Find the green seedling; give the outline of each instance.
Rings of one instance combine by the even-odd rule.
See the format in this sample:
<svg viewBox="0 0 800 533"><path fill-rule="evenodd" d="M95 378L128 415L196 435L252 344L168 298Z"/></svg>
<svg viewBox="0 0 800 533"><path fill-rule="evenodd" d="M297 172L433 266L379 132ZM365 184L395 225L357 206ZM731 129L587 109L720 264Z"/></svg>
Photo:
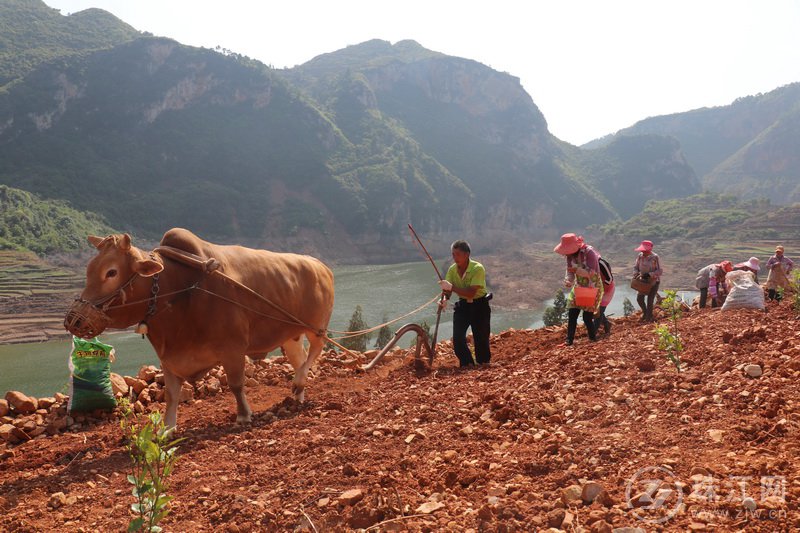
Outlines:
<svg viewBox="0 0 800 533"><path fill-rule="evenodd" d="M666 353L667 358L675 365L677 371L681 372L681 354L684 348L679 330L679 321L682 315L681 307L681 303L677 296L676 290L666 290L666 296L662 301L660 305L665 312L669 320L669 324L663 324L656 327L655 332L658 337L658 348Z"/></svg>
<svg viewBox="0 0 800 533"><path fill-rule="evenodd" d="M124 399L119 403L120 424L127 441L127 446L132 465L131 472L126 478L133 485L132 493L136 501L131 506L134 516L129 524L127 532L143 531L155 533L163 530L158 524L169 514L169 503L173 498L167 495L168 480L177 460L177 444L184 439L171 439L171 428L166 428L160 413L156 412L149 415L143 425L138 425L128 399Z"/></svg>
<svg viewBox="0 0 800 533"><path fill-rule="evenodd" d="M795 312L800 312L800 271L792 271L792 278L790 282L792 291L792 307Z"/></svg>

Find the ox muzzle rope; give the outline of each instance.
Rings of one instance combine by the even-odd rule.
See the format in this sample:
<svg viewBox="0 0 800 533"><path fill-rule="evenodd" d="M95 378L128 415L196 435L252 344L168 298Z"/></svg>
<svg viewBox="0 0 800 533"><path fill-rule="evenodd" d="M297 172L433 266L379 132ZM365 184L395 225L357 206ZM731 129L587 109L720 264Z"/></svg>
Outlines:
<svg viewBox="0 0 800 533"><path fill-rule="evenodd" d="M94 301L90 301L82 298L76 298L66 315L64 322L65 329L76 336L87 339L94 338L106 329L111 320L106 311L111 308L111 303L118 297L125 301L125 290L132 285L138 274L134 273L124 284L110 294Z"/></svg>
<svg viewBox="0 0 800 533"><path fill-rule="evenodd" d="M158 283L158 275L153 275L153 284L151 288L151 295L147 298L126 302L123 290L132 284L138 274L135 274L127 283L107 296L93 302L80 298L76 298L66 315L64 322L65 329L76 336L89 339L95 337L104 331L112 321L107 312L112 310L141 304L148 303L147 311L137 327L137 333L147 334L147 320L157 313L157 301L160 290ZM190 291L199 288L199 281L188 287L159 295L162 299L166 297ZM115 305L110 305L118 295L122 298L122 303Z"/></svg>

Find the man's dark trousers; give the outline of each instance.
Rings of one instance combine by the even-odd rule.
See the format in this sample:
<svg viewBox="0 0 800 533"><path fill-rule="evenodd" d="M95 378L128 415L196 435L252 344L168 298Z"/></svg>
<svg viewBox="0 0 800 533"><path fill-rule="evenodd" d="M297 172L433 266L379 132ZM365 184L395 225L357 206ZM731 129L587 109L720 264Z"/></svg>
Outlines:
<svg viewBox="0 0 800 533"><path fill-rule="evenodd" d="M488 299L484 297L474 300L470 303L463 299L456 302L453 318L453 340L454 350L462 367L474 364L472 356L466 342L467 329L471 327L475 349L475 359L478 364L490 363L490 343L489 345L491 311Z"/></svg>

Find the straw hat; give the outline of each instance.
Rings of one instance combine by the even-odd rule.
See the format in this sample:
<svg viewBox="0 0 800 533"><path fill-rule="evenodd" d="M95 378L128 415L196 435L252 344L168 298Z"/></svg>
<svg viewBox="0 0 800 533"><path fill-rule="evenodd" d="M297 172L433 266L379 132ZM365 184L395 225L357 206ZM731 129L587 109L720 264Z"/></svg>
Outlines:
<svg viewBox="0 0 800 533"><path fill-rule="evenodd" d="M554 248L554 252L563 255L571 255L579 251L583 244L583 238L573 233L569 233L561 236L560 243Z"/></svg>
<svg viewBox="0 0 800 533"><path fill-rule="evenodd" d="M640 246L635 249L635 251L642 252L651 252L653 248L653 244L650 240L645 240L641 242Z"/></svg>

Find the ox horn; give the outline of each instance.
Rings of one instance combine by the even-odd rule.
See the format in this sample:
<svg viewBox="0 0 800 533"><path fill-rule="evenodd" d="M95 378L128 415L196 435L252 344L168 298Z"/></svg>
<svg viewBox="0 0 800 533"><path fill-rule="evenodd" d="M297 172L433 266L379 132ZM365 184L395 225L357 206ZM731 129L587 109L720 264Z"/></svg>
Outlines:
<svg viewBox="0 0 800 533"><path fill-rule="evenodd" d="M89 243L94 246L94 247L99 249L109 238L112 238L109 236L104 238L91 235L89 235L88 238Z"/></svg>
<svg viewBox="0 0 800 533"><path fill-rule="evenodd" d="M127 251L131 249L131 238L129 234L126 233L121 235L116 243L119 249L123 251Z"/></svg>

